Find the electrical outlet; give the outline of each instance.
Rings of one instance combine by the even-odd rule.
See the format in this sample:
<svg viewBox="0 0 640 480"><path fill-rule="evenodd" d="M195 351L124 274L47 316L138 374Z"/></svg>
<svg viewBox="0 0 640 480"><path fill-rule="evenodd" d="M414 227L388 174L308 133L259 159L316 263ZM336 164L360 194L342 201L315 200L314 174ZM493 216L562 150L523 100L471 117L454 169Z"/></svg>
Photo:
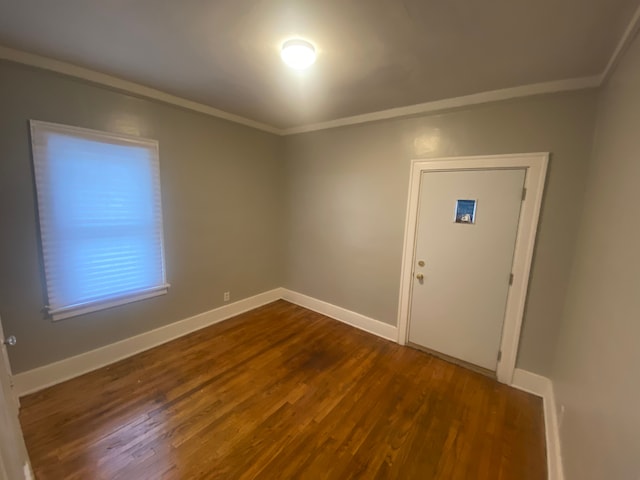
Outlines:
<svg viewBox="0 0 640 480"><path fill-rule="evenodd" d="M224 292L223 299L225 302L230 301L230 292Z"/></svg>

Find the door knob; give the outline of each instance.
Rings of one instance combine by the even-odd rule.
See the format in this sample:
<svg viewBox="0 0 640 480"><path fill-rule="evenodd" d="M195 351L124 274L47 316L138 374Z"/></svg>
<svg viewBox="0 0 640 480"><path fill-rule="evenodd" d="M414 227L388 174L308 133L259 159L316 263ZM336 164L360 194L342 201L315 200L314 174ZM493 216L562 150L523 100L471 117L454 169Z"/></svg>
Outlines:
<svg viewBox="0 0 640 480"><path fill-rule="evenodd" d="M424 275L422 273L418 273L417 275L416 273L416 278L420 281L422 281L424 279Z"/></svg>
<svg viewBox="0 0 640 480"><path fill-rule="evenodd" d="M17 342L17 341L16 337L12 335L6 338L3 343L6 345L11 346L15 346Z"/></svg>

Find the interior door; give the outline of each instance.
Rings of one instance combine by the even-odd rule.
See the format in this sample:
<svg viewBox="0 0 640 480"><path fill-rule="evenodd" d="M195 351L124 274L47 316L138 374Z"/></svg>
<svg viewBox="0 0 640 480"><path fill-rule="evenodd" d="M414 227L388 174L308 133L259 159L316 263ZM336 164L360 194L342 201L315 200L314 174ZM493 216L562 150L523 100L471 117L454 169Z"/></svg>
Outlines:
<svg viewBox="0 0 640 480"><path fill-rule="evenodd" d="M504 319L525 177L525 169L488 169L483 170L434 171L422 173L420 188L408 339L411 343L492 371L496 370Z"/></svg>
<svg viewBox="0 0 640 480"><path fill-rule="evenodd" d="M5 338L0 321L0 347L2 351L0 355L0 477L9 480L31 478L31 471L25 446L17 414L18 410L12 391L6 348L8 340Z"/></svg>

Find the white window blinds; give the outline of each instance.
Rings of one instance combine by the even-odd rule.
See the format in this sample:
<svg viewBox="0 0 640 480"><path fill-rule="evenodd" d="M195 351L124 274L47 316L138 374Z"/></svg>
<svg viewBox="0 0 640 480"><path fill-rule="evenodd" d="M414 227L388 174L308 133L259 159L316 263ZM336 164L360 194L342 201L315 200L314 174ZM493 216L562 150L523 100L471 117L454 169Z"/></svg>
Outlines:
<svg viewBox="0 0 640 480"><path fill-rule="evenodd" d="M165 275L158 150L156 141L42 122L31 121L33 157L40 223L41 240L48 296L48 311L55 320L166 293L168 286Z"/></svg>

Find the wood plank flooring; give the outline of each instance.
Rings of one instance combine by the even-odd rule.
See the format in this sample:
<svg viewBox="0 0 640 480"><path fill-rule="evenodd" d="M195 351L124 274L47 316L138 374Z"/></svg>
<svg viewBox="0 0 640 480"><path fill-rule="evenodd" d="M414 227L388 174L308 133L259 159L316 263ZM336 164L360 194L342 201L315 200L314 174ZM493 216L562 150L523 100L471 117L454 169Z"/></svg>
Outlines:
<svg viewBox="0 0 640 480"><path fill-rule="evenodd" d="M22 399L21 422L37 479L322 479L488 479L541 480L547 477L541 400L488 378L411 348L399 346L284 301L276 302Z"/></svg>

